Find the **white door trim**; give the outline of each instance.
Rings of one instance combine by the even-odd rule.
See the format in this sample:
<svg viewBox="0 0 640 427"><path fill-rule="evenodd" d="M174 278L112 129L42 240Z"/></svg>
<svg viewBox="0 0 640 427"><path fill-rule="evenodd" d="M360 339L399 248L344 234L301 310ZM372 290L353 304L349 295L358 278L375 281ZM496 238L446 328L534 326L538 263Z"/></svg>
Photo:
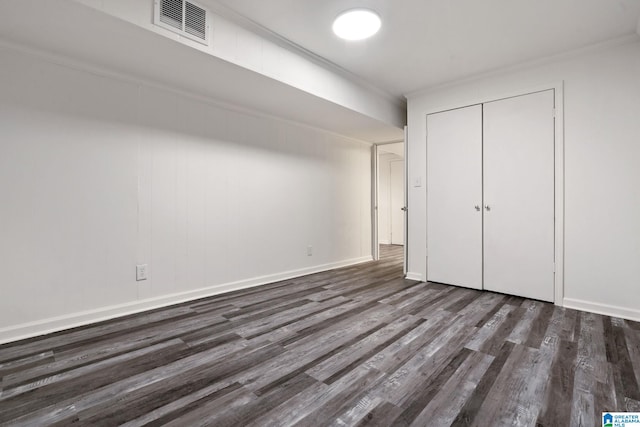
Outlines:
<svg viewBox="0 0 640 427"><path fill-rule="evenodd" d="M564 215L565 197L564 190L565 186L564 149L564 80L552 83L539 85L507 92L497 93L492 96L470 96L466 102L446 105L428 110L424 116L425 123L428 115L449 110L475 105L552 89L554 93L555 112L554 117L555 153L554 163L555 177L554 213L555 219L554 234L555 247L554 304L560 306L564 305L564 261L565 257L564 246ZM428 243L427 235L424 240Z"/></svg>

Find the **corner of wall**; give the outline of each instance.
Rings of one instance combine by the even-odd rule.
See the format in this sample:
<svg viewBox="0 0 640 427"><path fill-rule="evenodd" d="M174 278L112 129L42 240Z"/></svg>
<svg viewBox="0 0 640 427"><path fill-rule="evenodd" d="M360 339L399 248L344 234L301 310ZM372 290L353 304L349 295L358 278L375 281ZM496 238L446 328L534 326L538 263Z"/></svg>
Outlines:
<svg viewBox="0 0 640 427"><path fill-rule="evenodd" d="M406 277L406 279L411 280L421 281L421 282L425 281L422 274L420 273L411 272L407 272Z"/></svg>
<svg viewBox="0 0 640 427"><path fill-rule="evenodd" d="M640 322L640 310L630 309L622 307L592 302L570 298L564 298L563 305L566 308L589 312L619 318Z"/></svg>

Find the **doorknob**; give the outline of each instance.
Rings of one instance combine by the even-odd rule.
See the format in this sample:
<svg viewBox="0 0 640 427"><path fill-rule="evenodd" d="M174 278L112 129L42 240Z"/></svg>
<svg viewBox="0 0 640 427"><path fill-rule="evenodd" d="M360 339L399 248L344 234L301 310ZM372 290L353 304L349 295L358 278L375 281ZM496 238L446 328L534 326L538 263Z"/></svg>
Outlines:
<svg viewBox="0 0 640 427"><path fill-rule="evenodd" d="M488 205L485 205L485 209L486 211L490 211L491 209L492 208Z"/></svg>
<svg viewBox="0 0 640 427"><path fill-rule="evenodd" d="M476 211L480 211L481 209L479 205L475 205L475 209Z"/></svg>
<svg viewBox="0 0 640 427"><path fill-rule="evenodd" d="M406 207L402 207L401 210L405 212L409 211L408 210L408 208Z"/></svg>

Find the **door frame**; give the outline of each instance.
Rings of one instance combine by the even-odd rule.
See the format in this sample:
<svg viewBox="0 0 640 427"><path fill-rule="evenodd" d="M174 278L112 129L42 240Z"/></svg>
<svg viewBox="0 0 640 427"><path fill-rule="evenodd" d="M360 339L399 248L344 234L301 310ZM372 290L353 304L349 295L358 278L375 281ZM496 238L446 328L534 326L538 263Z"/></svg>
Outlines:
<svg viewBox="0 0 640 427"><path fill-rule="evenodd" d="M564 220L565 198L564 190L565 182L564 130L564 80L556 82L503 92L488 96L472 97L463 102L431 109L426 113L424 125L426 128L426 116L432 114L489 102L526 95L547 90L554 90L554 197L554 305L563 306L564 292L564 261L565 257L564 244L564 233L565 227ZM428 257L428 238L425 226L425 234L427 245L426 252ZM428 144L429 138L427 130L425 143ZM428 191L428 183L426 183L426 191ZM429 267L427 262L425 268ZM425 271L425 281L427 276Z"/></svg>
<svg viewBox="0 0 640 427"><path fill-rule="evenodd" d="M372 167L371 206L372 242L372 256L375 261L379 260L378 210L379 170L378 151L378 147L393 144L404 143L404 157L403 161L404 169L403 173L404 201L404 218L403 273L405 277L407 273L408 257L408 209L406 209L408 205L408 167L407 151L408 140L407 142L408 129L406 125L404 128L404 139L372 144L372 149L371 153L372 159L371 163Z"/></svg>

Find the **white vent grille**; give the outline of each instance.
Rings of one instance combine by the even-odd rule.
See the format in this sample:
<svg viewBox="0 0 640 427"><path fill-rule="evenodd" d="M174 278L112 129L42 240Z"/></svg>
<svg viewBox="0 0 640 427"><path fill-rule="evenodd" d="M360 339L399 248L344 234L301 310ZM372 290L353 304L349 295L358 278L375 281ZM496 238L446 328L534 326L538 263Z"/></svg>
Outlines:
<svg viewBox="0 0 640 427"><path fill-rule="evenodd" d="M206 44L208 44L208 31L209 27L207 10L190 1L180 0L155 0L155 14L154 23L159 26L180 34L190 39Z"/></svg>
<svg viewBox="0 0 640 427"><path fill-rule="evenodd" d="M172 27L182 30L183 26L183 17L184 1L180 0L162 0L160 10L160 21Z"/></svg>
<svg viewBox="0 0 640 427"><path fill-rule="evenodd" d="M196 37L204 40L206 36L206 13L205 9L199 7L189 2L185 2L185 31L190 34Z"/></svg>

